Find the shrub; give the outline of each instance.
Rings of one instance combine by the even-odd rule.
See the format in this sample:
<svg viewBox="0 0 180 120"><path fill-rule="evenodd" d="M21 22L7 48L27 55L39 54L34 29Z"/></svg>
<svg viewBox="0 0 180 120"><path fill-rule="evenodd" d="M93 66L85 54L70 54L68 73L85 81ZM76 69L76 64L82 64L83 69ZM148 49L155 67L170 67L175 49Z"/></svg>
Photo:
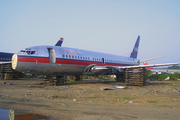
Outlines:
<svg viewBox="0 0 180 120"><path fill-rule="evenodd" d="M146 78L149 79L152 81L157 80L164 80L168 77L170 77L170 80L173 81L178 81L176 80L180 79L180 73L173 73L175 74L167 73L165 73L161 74L154 74Z"/></svg>

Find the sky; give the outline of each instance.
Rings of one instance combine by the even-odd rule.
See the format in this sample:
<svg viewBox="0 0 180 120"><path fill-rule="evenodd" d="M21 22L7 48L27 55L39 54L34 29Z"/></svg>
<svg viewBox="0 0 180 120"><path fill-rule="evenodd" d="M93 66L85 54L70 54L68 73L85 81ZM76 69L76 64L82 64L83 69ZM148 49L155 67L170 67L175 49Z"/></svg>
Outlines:
<svg viewBox="0 0 180 120"><path fill-rule="evenodd" d="M141 38L140 42L138 55L138 59L142 60L162 56L166 56L166 57L147 62L150 64L163 63L180 62L180 10L180 0L0 0L0 52L11 52L16 53L22 49L33 46L42 45L55 45L58 40L63 36L64 41L62 46L89 50L118 55L129 56L132 49L139 34Z"/></svg>

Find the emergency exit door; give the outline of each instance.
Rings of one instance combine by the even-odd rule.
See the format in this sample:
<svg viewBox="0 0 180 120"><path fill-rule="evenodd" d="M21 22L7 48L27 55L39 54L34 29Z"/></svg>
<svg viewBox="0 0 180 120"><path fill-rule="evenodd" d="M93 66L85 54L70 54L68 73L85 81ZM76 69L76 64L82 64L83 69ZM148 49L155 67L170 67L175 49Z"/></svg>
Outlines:
<svg viewBox="0 0 180 120"><path fill-rule="evenodd" d="M46 48L48 49L49 57L49 63L56 63L56 57L55 50L52 48Z"/></svg>

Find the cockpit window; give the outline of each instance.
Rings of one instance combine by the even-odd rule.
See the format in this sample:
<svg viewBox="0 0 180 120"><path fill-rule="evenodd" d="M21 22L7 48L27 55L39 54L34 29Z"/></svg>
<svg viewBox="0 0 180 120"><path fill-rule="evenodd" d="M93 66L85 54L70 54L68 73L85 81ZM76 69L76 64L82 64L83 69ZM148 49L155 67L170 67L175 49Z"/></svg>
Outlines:
<svg viewBox="0 0 180 120"><path fill-rule="evenodd" d="M20 53L27 53L28 55L35 54L36 54L36 51L31 50L30 48L29 50L27 49L25 50L21 50Z"/></svg>
<svg viewBox="0 0 180 120"><path fill-rule="evenodd" d="M35 51L31 51L31 54L35 54L37 52Z"/></svg>
<svg viewBox="0 0 180 120"><path fill-rule="evenodd" d="M27 50L21 50L20 52L22 53L26 51Z"/></svg>

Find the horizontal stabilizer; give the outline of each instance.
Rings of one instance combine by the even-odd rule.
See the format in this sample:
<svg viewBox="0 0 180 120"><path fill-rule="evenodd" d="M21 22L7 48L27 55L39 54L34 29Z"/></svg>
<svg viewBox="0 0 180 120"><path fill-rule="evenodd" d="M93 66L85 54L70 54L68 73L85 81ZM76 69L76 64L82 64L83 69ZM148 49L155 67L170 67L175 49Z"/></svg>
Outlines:
<svg viewBox="0 0 180 120"><path fill-rule="evenodd" d="M152 58L140 61L140 63L146 62L149 61L156 59L162 58L166 56L159 56L161 57Z"/></svg>

